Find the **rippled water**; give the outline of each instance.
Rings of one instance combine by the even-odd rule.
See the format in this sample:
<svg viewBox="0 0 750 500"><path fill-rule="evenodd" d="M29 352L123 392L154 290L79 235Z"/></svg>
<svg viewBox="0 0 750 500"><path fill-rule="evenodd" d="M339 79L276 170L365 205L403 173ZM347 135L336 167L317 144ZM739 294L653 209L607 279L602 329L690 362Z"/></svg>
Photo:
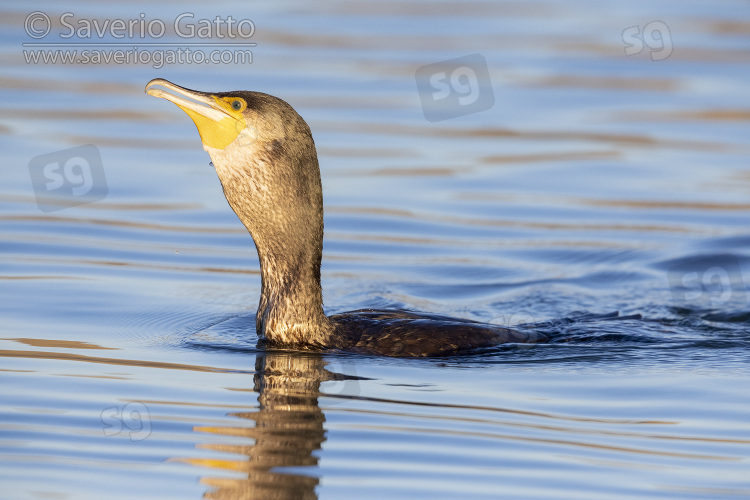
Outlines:
<svg viewBox="0 0 750 500"><path fill-rule="evenodd" d="M0 194L1 296L0 498L47 498L695 498L750 497L750 313L746 283L750 276L750 143L750 10L746 2L541 2L529 3L285 3L275 6L172 4L41 3L2 8L0 134L5 159ZM324 299L328 313L367 307L402 307L509 325L528 324L552 336L544 346L506 346L448 359L408 360L256 349L254 318L260 283L258 261L250 238L228 206L192 123L177 107L143 95L144 84L156 76L204 90L253 89L283 97L305 117L313 131L320 157L325 199ZM252 64L175 64L156 69L147 64L25 64L22 43L61 42L59 17L69 11L67 20L161 19L168 27L183 12L196 20L230 16L254 21ZM432 105L416 77L421 67L475 54L485 58L488 74L477 79L480 110ZM37 156L67 159L65 150L88 144L100 153L104 179L96 176L90 197L54 197L33 172ZM33 39L23 28L35 9L54 20L47 38ZM67 42L133 42L78 34ZM207 42L181 39L170 30L157 42ZM602 316L615 311L644 319L613 319Z"/></svg>

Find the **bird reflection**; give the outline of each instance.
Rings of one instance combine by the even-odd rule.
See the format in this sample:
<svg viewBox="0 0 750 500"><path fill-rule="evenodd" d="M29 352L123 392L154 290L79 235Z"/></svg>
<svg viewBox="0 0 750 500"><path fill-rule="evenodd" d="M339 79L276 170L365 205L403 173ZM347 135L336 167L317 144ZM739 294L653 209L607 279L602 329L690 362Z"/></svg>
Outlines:
<svg viewBox="0 0 750 500"><path fill-rule="evenodd" d="M325 362L318 353L277 353L267 352L257 354L254 390L258 395L258 411L231 413L236 417L254 421L255 427L198 427L197 431L254 439L253 445L214 444L204 447L217 451L247 455L247 460L235 461L203 460L200 464L247 473L244 479L209 477L202 478L202 483L213 487L203 497L207 499L235 500L240 499L317 499L315 489L319 481L318 477L296 473L284 473L283 467L316 467L319 460L315 453L326 439L324 426L325 416L318 403L321 383L328 380L340 380L348 377L332 373L325 369Z"/></svg>

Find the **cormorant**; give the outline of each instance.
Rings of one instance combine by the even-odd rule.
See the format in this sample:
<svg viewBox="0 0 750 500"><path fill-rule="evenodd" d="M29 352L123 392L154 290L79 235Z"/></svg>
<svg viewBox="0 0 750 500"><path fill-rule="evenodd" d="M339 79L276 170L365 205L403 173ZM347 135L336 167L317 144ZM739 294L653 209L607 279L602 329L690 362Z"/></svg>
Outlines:
<svg viewBox="0 0 750 500"><path fill-rule="evenodd" d="M480 322L401 310L366 309L328 316L323 311L320 271L323 239L323 198L317 154L310 128L300 115L286 102L274 96L254 91L204 92L187 89L163 79L154 79L147 84L146 93L169 100L186 112L194 122L220 180L227 201L252 236L259 256L262 288L256 319L257 335L269 345L290 348L337 350L366 354L402 357L447 356L504 343L536 343L548 340L543 334L531 331L520 331Z"/></svg>

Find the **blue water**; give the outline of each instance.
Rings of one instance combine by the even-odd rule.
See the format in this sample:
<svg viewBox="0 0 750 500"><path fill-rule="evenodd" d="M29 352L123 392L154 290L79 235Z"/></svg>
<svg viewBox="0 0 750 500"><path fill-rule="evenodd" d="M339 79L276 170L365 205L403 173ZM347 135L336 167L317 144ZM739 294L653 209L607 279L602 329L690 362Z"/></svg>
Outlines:
<svg viewBox="0 0 750 500"><path fill-rule="evenodd" d="M3 7L0 137L5 159L0 190L0 355L0 498L84 498L732 498L750 497L750 225L750 93L750 10L744 2L599 2L595 4L543 1L534 3L283 3L272 6L129 3L123 6L74 2ZM552 341L536 346L500 346L462 357L415 360L259 349L253 321L260 290L259 265L251 239L229 207L193 124L176 106L143 94L145 83L158 76L201 91L259 90L291 102L310 125L318 148L326 209L322 276L327 313L370 307L399 307L545 331ZM71 50L124 50L150 42L182 45L228 39L180 39L170 26L184 12L194 21L230 16L254 22L252 55L252 64L26 64L23 51L48 50L28 43L121 43ZM161 20L169 30L161 39L60 37L64 12L68 21ZM40 155L66 163L71 149L89 144L101 159L89 155L90 183L73 167L61 188L48 188ZM477 81L458 76L449 101L433 101L420 71L453 73L460 65L445 62L466 56ZM34 40L23 28L33 10L52 19L48 35ZM627 45L635 28L644 43L640 53L626 56ZM479 96L469 105L454 100L473 91ZM643 319L602 319L613 311ZM63 190L90 186L84 196Z"/></svg>

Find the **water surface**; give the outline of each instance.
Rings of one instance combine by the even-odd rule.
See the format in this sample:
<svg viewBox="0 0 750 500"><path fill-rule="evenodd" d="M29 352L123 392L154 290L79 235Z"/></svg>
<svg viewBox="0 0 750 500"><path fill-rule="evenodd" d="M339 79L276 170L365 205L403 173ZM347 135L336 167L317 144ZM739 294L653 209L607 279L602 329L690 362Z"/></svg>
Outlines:
<svg viewBox="0 0 750 500"><path fill-rule="evenodd" d="M130 3L125 6L50 2L3 10L0 136L5 157L0 197L2 403L0 421L1 498L579 498L750 498L750 316L746 283L750 276L750 144L750 11L744 2L541 3L283 3L277 6ZM400 307L510 325L531 324L551 335L551 343L535 346L502 346L461 357L427 360L384 359L343 354L258 350L253 320L260 289L259 266L251 238L230 210L191 121L175 105L143 95L144 84L156 76L204 90L252 89L274 94L290 102L311 125L320 157L325 202L324 299L329 314L365 307ZM230 16L254 21L252 64L25 64L22 43L39 42L24 32L24 20L37 9L55 20L68 11L77 19L162 19L167 26L186 11L196 20ZM415 76L420 67L474 54L486 59L489 78L478 82L495 97L488 109L433 122L426 119ZM48 196L30 174L32 159L88 144L97 147L106 183L95 182L97 200ZM623 32L635 26L642 37L650 22L671 45L671 53L653 37L641 53L627 56ZM56 21L44 41L59 43L62 26ZM599 316L616 311L644 319L610 320ZM190 43L170 30L158 42ZM119 40L72 37L75 42L115 42Z"/></svg>

